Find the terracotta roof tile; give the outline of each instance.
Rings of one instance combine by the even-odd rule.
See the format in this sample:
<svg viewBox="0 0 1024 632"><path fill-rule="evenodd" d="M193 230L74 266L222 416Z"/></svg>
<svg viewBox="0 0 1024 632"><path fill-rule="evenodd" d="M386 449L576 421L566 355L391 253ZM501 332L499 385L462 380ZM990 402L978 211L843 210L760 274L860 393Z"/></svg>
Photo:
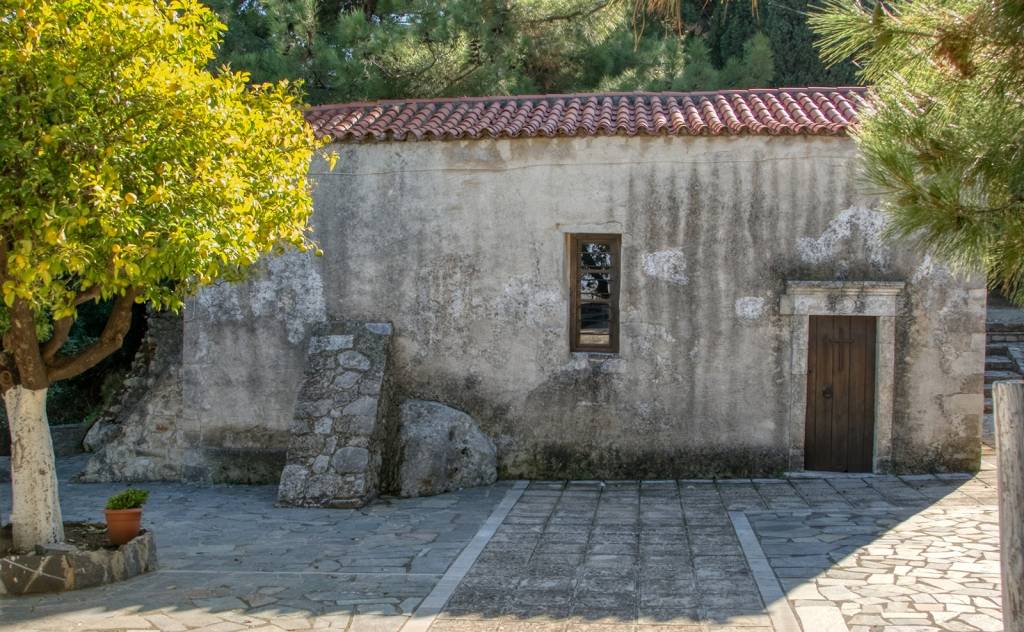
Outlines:
<svg viewBox="0 0 1024 632"><path fill-rule="evenodd" d="M842 135L857 121L857 111L867 106L866 89L860 87L733 90L685 93L629 93L456 98L425 100L402 100L315 106L305 112L317 135L339 141L383 141L610 135L783 135L787 134Z"/></svg>

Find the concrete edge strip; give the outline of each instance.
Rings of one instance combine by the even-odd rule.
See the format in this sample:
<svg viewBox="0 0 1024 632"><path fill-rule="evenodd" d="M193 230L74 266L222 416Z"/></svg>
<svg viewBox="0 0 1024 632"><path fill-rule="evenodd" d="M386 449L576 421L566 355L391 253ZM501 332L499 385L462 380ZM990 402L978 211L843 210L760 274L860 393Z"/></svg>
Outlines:
<svg viewBox="0 0 1024 632"><path fill-rule="evenodd" d="M467 545L427 596L420 604L401 628L401 632L426 632L432 624L460 583L513 507L522 495L528 485L527 481L516 481Z"/></svg>
<svg viewBox="0 0 1024 632"><path fill-rule="evenodd" d="M744 512L730 510L729 517L740 542L741 548L753 574L756 584L770 616L775 632L802 632L802 629L768 560Z"/></svg>
<svg viewBox="0 0 1024 632"><path fill-rule="evenodd" d="M343 567L334 571L268 571L246 570L218 570L196 569L157 569L152 573L161 574L177 574L186 575L190 574L229 575L266 575L271 576L280 575L284 576L299 575L361 577L371 578L376 577L421 577L425 578L432 577L441 577L440 573L383 572L347 571Z"/></svg>

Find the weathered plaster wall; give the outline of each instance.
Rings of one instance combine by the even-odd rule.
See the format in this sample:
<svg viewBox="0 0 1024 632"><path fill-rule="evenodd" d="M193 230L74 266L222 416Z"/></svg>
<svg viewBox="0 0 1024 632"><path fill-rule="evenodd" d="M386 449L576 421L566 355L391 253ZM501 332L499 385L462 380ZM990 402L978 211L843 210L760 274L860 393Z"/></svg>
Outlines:
<svg viewBox="0 0 1024 632"><path fill-rule="evenodd" d="M777 471L785 467L788 325L777 306L784 279L859 279L908 281L898 321L895 466L913 469L971 467L977 464L977 429L981 412L984 298L979 279L955 279L947 270L881 238L883 220L871 198L861 195L853 143L837 138L629 138L625 137L340 145L341 161L333 174L318 165L316 233L326 256L318 262L329 315L394 320L396 383L410 396L442 401L472 413L496 441L504 474L518 476L658 476ZM564 235L570 232L622 233L621 350L612 358L569 354Z"/></svg>
<svg viewBox="0 0 1024 632"><path fill-rule="evenodd" d="M333 173L317 161L314 226L324 257L291 256L267 264L252 283L210 289L189 305L184 338L185 418L196 424L203 444L229 450L284 450L311 326L328 318L394 322L392 377L399 396L439 401L471 413L496 443L503 475L536 477L699 476L779 472L787 466L790 326L778 307L785 279L906 280L897 319L894 467L905 469L967 469L978 466L984 336L984 293L980 279L955 279L945 268L881 238L882 220L873 200L859 193L855 148L849 140L823 137L655 138L601 137L338 145L341 160ZM573 232L622 233L621 342L616 357L569 353L565 234Z"/></svg>
<svg viewBox="0 0 1024 632"><path fill-rule="evenodd" d="M320 276L310 271L311 255L294 253L267 260L252 271L251 281L239 284L222 284L206 288L186 306L183 319L167 314L152 316L143 351L147 354L124 398L134 403L122 406L119 414L96 433L97 452L79 477L86 481L184 480L202 482L277 483L284 463L298 388L304 372L307 340L312 324L326 319Z"/></svg>

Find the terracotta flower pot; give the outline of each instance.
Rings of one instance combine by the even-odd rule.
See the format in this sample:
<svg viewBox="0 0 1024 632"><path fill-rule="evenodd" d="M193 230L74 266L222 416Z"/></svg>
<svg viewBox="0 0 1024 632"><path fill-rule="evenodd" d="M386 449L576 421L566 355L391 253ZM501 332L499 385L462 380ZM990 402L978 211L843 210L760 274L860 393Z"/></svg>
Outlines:
<svg viewBox="0 0 1024 632"><path fill-rule="evenodd" d="M108 533L108 537L111 543L119 546L127 543L139 534L142 511L141 507L132 509L116 510L105 510Z"/></svg>

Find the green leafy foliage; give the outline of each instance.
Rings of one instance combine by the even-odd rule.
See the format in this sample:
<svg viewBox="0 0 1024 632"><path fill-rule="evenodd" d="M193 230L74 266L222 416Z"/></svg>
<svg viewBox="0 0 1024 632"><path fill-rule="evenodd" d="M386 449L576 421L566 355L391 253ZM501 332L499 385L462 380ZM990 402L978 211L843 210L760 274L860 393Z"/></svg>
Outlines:
<svg viewBox="0 0 1024 632"><path fill-rule="evenodd" d="M1024 305L1024 106L1024 4L978 0L898 0L869 6L832 0L811 21L822 42L824 59L834 62L852 57L862 66L862 77L874 86L875 109L865 114L856 137L864 155L867 178L886 196L891 233L911 240L960 269L986 269L991 285L1016 302Z"/></svg>
<svg viewBox="0 0 1024 632"><path fill-rule="evenodd" d="M149 491L135 488L129 488L109 497L106 502L105 509L110 510L121 510L141 508L148 499Z"/></svg>
<svg viewBox="0 0 1024 632"><path fill-rule="evenodd" d="M312 248L307 221L312 209L306 176L309 162L319 145L301 116L300 83L251 83L248 74L209 68L225 26L198 0L0 0L0 165L0 238L6 254L0 276L0 324L9 323L15 304L24 305L36 316L38 340L49 338L54 321L74 317L81 301L127 295L160 308L180 309L185 296L213 280L237 278L262 255L288 248Z"/></svg>
<svg viewBox="0 0 1024 632"><path fill-rule="evenodd" d="M96 2L89 0L38 1L4 0L7 19L0 21L0 103L0 157L6 167L0 175L0 229L9 245L7 274L1 291L6 305L20 297L59 318L72 312L75 293L97 286L105 297L132 287L141 287L141 298L163 307L181 307L181 297L201 284L236 273L272 248L287 245L308 248L306 221L312 207L304 178L315 143L300 114L297 89L290 83L246 87L246 74L205 71L223 26L198 2Z"/></svg>

